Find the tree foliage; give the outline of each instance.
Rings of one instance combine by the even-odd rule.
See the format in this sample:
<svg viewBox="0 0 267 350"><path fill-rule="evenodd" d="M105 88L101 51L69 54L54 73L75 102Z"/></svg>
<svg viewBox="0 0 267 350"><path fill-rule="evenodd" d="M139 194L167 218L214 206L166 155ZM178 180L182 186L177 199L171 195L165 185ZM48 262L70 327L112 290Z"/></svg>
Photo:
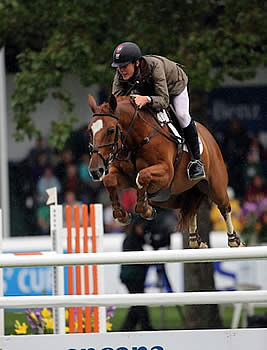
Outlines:
<svg viewBox="0 0 267 350"><path fill-rule="evenodd" d="M144 53L153 53L163 55L184 64L191 81L190 88L208 91L222 82L226 74L236 79L242 80L252 77L258 67L265 66L267 59L267 23L265 18L267 2L258 0L211 0L207 1L197 0L188 0L183 2L159 0L155 2L136 0L135 2L102 0L98 1L78 0L80 1L2 0L0 4L0 46L5 45L9 51L15 48L19 67L16 77L16 87L13 97L13 106L16 129L16 138L22 140L25 136L32 137L38 134L32 115L38 104L45 100L52 88L54 98L59 99L64 107L62 119L53 123L52 132L52 139L55 144L62 145L70 130L74 120L72 99L70 94L62 89L62 81L65 74L69 73L77 75L85 87L95 82L103 87L110 86L113 73L110 67L112 52L117 43L124 41L135 41L140 45Z"/></svg>

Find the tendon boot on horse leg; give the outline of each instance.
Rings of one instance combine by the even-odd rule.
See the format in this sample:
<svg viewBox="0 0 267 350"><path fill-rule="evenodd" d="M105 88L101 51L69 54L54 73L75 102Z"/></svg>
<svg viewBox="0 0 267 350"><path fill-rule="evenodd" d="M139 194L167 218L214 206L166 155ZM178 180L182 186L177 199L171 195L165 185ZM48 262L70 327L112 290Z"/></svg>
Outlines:
<svg viewBox="0 0 267 350"><path fill-rule="evenodd" d="M225 221L227 228L228 242L228 246L232 248L233 247L243 247L247 246L240 240L239 234L235 232L233 226L231 218L231 208L229 203L228 207L219 207L219 209Z"/></svg>
<svg viewBox="0 0 267 350"><path fill-rule="evenodd" d="M191 120L189 125L186 127L182 129L184 134L185 140L191 154L192 158L192 159L189 163L187 168L187 172L189 180L193 181L196 180L205 179L206 177L204 165L200 156L200 150L199 145L198 134L196 126L193 120Z"/></svg>
<svg viewBox="0 0 267 350"><path fill-rule="evenodd" d="M135 210L136 213L141 215L144 219L148 220L152 220L154 219L156 214L156 210L151 206L148 204L147 193L147 185L143 185L143 187L139 182L139 172L136 178L137 190L137 201L136 205Z"/></svg>
<svg viewBox="0 0 267 350"><path fill-rule="evenodd" d="M189 224L189 243L188 241L189 248L195 249L202 248L208 248L208 246L207 244L202 242L201 239L200 235L197 232L197 214L196 214L190 219Z"/></svg>

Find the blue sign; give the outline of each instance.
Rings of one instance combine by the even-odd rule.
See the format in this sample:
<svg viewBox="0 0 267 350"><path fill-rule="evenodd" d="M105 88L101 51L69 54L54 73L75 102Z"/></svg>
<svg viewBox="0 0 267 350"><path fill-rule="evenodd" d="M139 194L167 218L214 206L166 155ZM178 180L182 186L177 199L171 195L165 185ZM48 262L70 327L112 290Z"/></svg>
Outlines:
<svg viewBox="0 0 267 350"><path fill-rule="evenodd" d="M228 121L234 119L239 120L242 126L249 131L256 132L267 130L267 125L266 121L267 115L267 101L266 97L267 93L267 86L260 87L226 87L214 89L209 93L208 110L208 117L214 131L223 131Z"/></svg>
<svg viewBox="0 0 267 350"><path fill-rule="evenodd" d="M52 267L27 267L23 268L3 268L4 291L4 295L7 296L40 295L52 295ZM67 269L65 266L64 271L65 290L67 290Z"/></svg>

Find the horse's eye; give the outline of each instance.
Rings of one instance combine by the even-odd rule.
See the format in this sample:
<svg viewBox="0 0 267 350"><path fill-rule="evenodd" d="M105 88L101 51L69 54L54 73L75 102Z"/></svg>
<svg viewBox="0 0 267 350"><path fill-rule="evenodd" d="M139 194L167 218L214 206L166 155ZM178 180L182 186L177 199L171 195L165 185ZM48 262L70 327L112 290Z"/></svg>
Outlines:
<svg viewBox="0 0 267 350"><path fill-rule="evenodd" d="M114 128L109 128L107 131L107 136L110 136L114 134L115 130Z"/></svg>

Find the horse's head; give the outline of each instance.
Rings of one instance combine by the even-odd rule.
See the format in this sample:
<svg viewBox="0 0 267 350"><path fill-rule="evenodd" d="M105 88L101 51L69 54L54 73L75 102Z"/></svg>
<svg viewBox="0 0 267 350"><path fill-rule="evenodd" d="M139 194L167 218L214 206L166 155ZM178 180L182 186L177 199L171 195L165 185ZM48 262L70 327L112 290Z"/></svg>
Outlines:
<svg viewBox="0 0 267 350"><path fill-rule="evenodd" d="M93 96L89 95L88 99L88 103L93 113L93 117L88 127L90 137L89 150L90 158L88 170L94 181L102 181L104 175L108 173L109 165L113 160L119 148L119 135L120 131L119 126L119 118L114 114L117 107L117 102L115 96L112 95L109 102L98 106Z"/></svg>

